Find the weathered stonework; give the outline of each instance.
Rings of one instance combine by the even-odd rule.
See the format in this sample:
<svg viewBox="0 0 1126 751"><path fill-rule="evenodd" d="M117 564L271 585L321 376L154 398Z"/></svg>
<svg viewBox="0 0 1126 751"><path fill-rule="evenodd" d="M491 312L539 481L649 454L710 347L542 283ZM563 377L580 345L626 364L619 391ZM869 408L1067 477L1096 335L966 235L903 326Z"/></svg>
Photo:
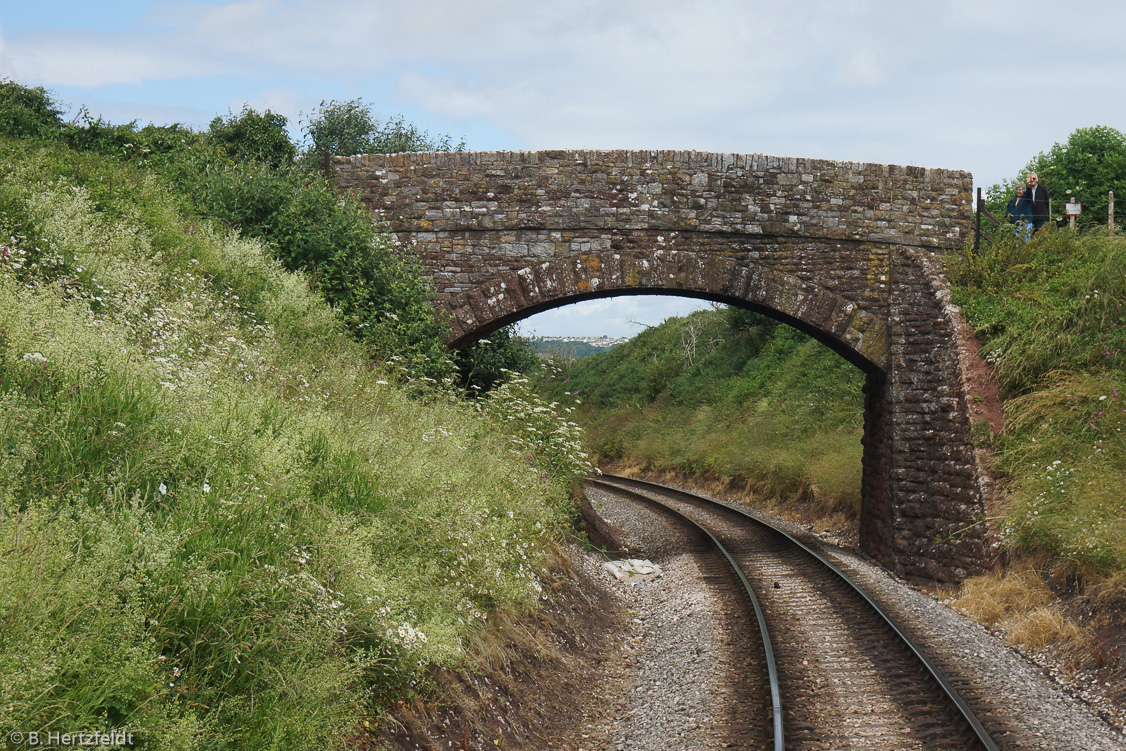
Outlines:
<svg viewBox="0 0 1126 751"><path fill-rule="evenodd" d="M827 344L867 373L861 542L867 552L897 572L914 578L957 580L986 566L981 469L972 445L957 343L957 323L935 255L962 243L969 229L971 177L967 172L775 157L674 151L553 151L376 155L334 159L338 186L357 192L390 227L399 242L417 256L435 280L439 307L452 323L451 345L461 346L532 313L584 299L623 294L680 294L753 308L793 325Z"/></svg>

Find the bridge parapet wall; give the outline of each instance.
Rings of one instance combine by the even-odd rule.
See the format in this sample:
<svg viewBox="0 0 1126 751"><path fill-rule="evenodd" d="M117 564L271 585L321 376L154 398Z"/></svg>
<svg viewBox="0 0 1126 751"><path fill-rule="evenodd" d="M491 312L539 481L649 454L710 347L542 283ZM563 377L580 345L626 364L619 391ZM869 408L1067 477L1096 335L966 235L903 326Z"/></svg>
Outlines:
<svg viewBox="0 0 1126 751"><path fill-rule="evenodd" d="M334 162L339 187L357 190L399 232L529 229L606 229L715 232L946 247L962 243L972 179L963 171L811 159L685 151L609 151L479 152L425 153L339 157Z"/></svg>

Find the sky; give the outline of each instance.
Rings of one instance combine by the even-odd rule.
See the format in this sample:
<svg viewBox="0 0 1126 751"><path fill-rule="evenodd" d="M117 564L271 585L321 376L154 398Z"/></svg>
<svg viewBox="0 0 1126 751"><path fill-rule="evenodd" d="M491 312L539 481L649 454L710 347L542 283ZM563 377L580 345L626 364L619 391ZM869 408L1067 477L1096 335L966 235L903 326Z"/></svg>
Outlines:
<svg viewBox="0 0 1126 751"><path fill-rule="evenodd" d="M199 129L246 106L284 114L298 139L302 122L323 102L362 99L381 120L400 115L434 135L449 135L472 150L607 149L678 149L791 156L969 170L981 188L1016 176L1030 159L1082 126L1105 125L1125 130L1126 2L1099 0L1076 3L994 0L692 0L107 0L0 0L0 78L49 89L73 114L80 107L113 122L178 123ZM619 297L548 311L525 321L522 328L546 335L633 335L640 327L705 305L681 298Z"/></svg>

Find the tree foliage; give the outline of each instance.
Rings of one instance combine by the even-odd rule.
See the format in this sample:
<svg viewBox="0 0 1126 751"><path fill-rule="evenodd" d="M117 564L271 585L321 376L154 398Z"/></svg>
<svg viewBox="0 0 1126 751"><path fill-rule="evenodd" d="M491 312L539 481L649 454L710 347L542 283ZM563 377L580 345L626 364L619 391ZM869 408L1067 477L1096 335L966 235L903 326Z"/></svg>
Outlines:
<svg viewBox="0 0 1126 751"><path fill-rule="evenodd" d="M1015 193L1016 185L1023 185L1027 173L1036 172L1042 184L1048 188L1052 200L1053 218L1061 224L1065 222L1064 203L1078 200L1083 206L1083 213L1076 219L1079 226L1105 225L1107 220L1108 192L1113 191L1119 198L1126 197L1126 135L1112 127L1097 125L1075 130L1064 144L1058 143L1031 159L1021 174L1011 180L996 184L988 190L989 208L996 216L1001 216L1007 202Z"/></svg>
<svg viewBox="0 0 1126 751"><path fill-rule="evenodd" d="M359 154L448 151L464 149L464 141L453 146L450 135L433 136L398 115L381 124L372 113L371 106L358 99L347 101L324 101L309 115L303 129L306 145L305 153L317 166L328 156L348 156Z"/></svg>
<svg viewBox="0 0 1126 751"><path fill-rule="evenodd" d="M181 125L159 126L151 124L141 127L134 121L122 124L113 124L101 118L94 118L83 106L69 123L63 119L63 111L49 92L41 87L25 87L12 81L0 81L0 136L41 141L61 141L72 148L133 160L163 162L167 155L197 147L201 142L200 135Z"/></svg>
<svg viewBox="0 0 1126 751"><path fill-rule="evenodd" d="M442 342L445 327L433 314L431 284L415 263L395 250L388 235L375 225L369 209L350 195L341 196L329 180L291 165L276 168L257 161L230 162L205 161L195 164L179 177L180 188L190 197L200 213L238 228L245 235L266 240L287 270L306 272L327 301L336 308L351 332L371 348L372 355L382 360L395 356L405 359L412 370L435 379L453 376L453 366Z"/></svg>
<svg viewBox="0 0 1126 751"><path fill-rule="evenodd" d="M42 87L25 87L8 80L0 80L0 135L18 138L54 138L58 136L63 126L61 118L62 113L48 92Z"/></svg>
<svg viewBox="0 0 1126 751"><path fill-rule="evenodd" d="M267 110L261 114L245 105L239 115L231 115L226 119L217 116L210 122L209 140L221 147L236 161L254 160L276 168L290 164L296 155L296 147L290 140L286 130L287 118Z"/></svg>
<svg viewBox="0 0 1126 751"><path fill-rule="evenodd" d="M377 125L370 108L359 99L345 102L324 101L311 113L303 128L307 145L305 153L319 161L326 156L346 156L369 152L372 135Z"/></svg>
<svg viewBox="0 0 1126 751"><path fill-rule="evenodd" d="M487 392L506 380L509 372L532 373L539 368L539 359L528 340L518 335L513 324L497 330L468 348L457 353L456 360L463 387L473 391Z"/></svg>

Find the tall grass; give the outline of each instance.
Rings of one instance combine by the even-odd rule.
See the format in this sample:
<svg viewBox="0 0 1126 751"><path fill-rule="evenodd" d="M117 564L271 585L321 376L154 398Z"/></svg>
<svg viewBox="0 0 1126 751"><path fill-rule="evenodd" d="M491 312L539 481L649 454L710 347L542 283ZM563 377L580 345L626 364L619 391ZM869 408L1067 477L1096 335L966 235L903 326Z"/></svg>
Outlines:
<svg viewBox="0 0 1126 751"><path fill-rule="evenodd" d="M465 643L497 607L531 607L541 595L535 564L570 514L569 485L580 468L533 444L514 445L507 414L525 403L480 410L436 391L427 399L411 398L389 373L373 369L359 347L301 276L284 272L261 245L184 216L166 187L111 160L0 141L0 238L0 709L0 731L114 729L135 731L145 748L339 748L362 720L408 692L435 668L459 661Z"/></svg>
<svg viewBox="0 0 1126 751"><path fill-rule="evenodd" d="M1038 552L1078 569L1104 574L1126 569L1126 505L1121 490L1126 477L1126 353L1126 238L1100 229L1083 233L1045 228L1026 244L1006 237L990 251L975 255L968 250L950 262L956 297L983 341L983 351L1004 386L1008 426L1000 442L1000 465L1009 485L1007 517L1002 526L1013 551Z"/></svg>

